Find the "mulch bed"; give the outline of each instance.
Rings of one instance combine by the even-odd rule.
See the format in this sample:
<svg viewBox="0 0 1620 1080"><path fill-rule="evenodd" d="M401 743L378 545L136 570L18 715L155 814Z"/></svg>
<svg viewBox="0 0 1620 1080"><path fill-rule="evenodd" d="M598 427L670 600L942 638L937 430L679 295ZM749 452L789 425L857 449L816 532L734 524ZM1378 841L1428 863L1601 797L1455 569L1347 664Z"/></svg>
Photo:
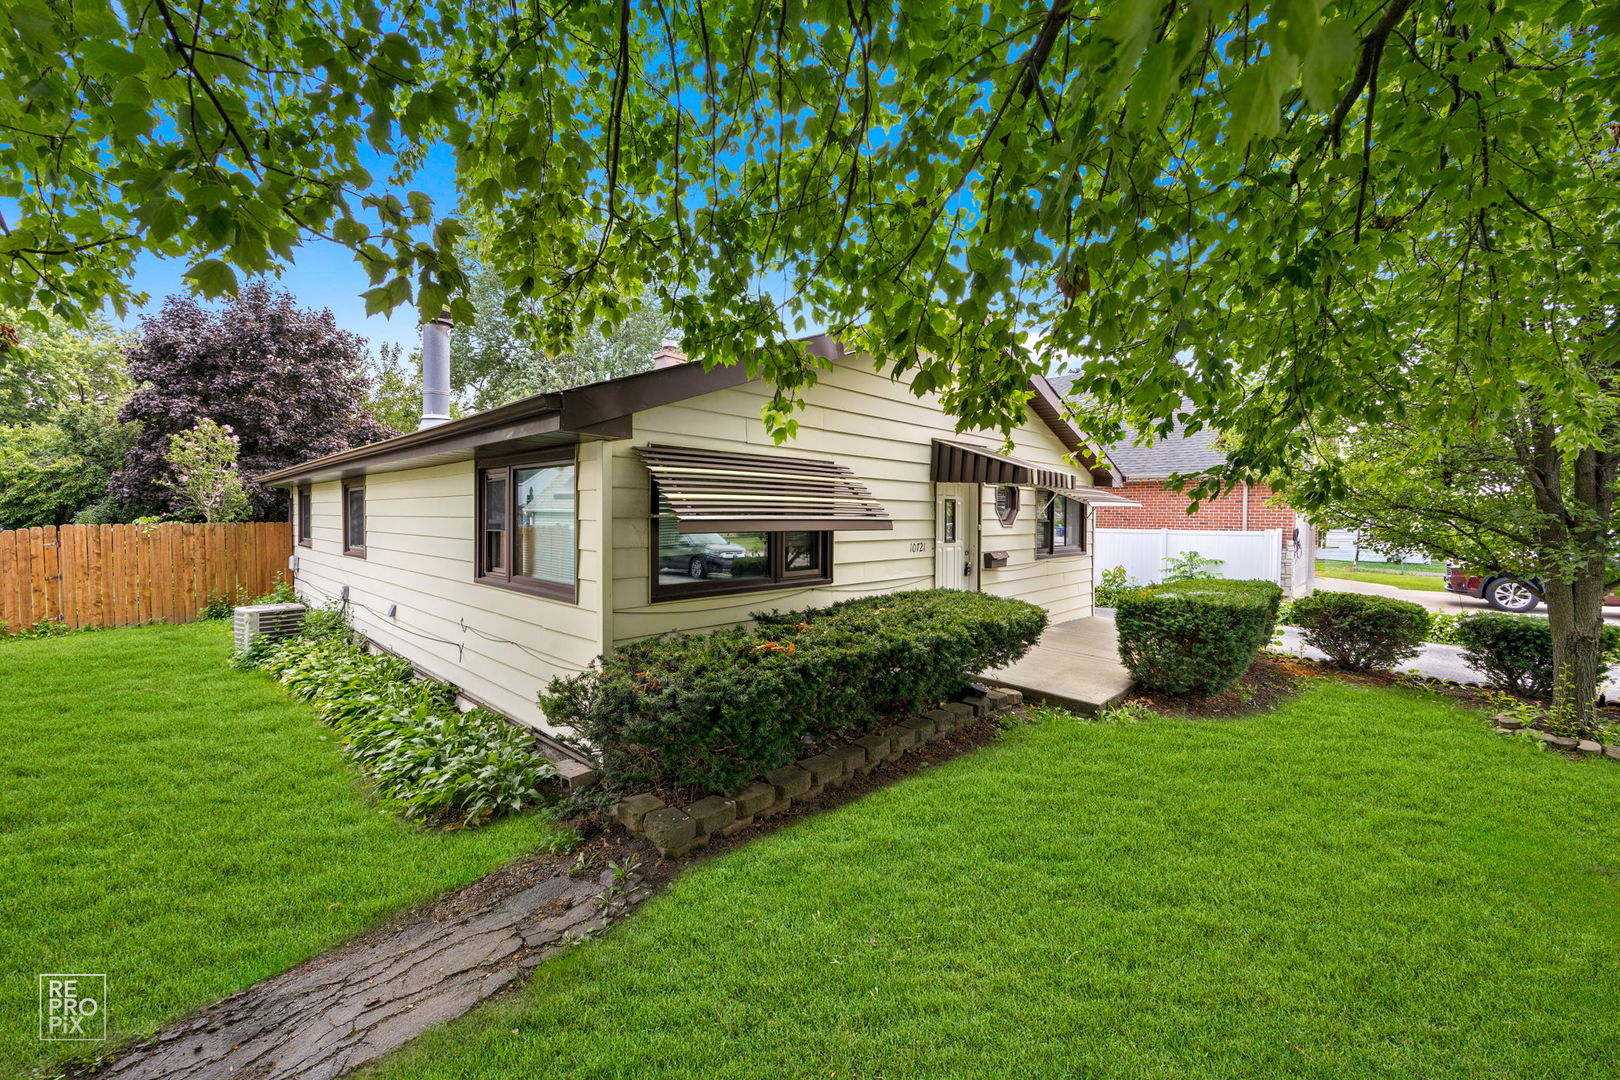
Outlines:
<svg viewBox="0 0 1620 1080"><path fill-rule="evenodd" d="M1126 704L1143 704L1162 715L1186 719L1226 719L1246 716L1270 710L1302 690L1308 678L1319 677L1323 673L1287 659L1262 656L1256 659L1245 674L1230 688L1221 694L1209 696L1174 695L1149 692L1136 692L1126 699Z"/></svg>
<svg viewBox="0 0 1620 1080"><path fill-rule="evenodd" d="M1434 679L1420 679L1391 672L1347 672L1324 663L1278 654L1261 654L1235 685L1220 695L1204 697L1138 692L1127 698L1125 703L1140 703L1162 715L1186 719L1218 719L1235 718L1265 712L1301 691L1311 679L1334 679L1356 685L1383 688L1405 686L1435 692L1468 707L1487 712L1499 711L1499 692L1492 687ZM1606 703L1596 711L1600 720L1620 725L1620 703Z"/></svg>

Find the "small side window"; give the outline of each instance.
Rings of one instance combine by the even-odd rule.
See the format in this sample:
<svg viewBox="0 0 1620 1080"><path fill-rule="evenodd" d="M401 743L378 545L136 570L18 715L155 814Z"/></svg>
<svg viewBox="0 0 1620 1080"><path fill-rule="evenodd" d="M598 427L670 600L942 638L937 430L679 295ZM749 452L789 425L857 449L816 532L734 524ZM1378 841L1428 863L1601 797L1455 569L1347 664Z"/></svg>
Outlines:
<svg viewBox="0 0 1620 1080"><path fill-rule="evenodd" d="M312 546L312 490L307 484L298 488L296 498L297 542L302 546Z"/></svg>
<svg viewBox="0 0 1620 1080"><path fill-rule="evenodd" d="M342 485L343 503L343 554L363 558L366 550L366 513L365 488L363 480L345 480Z"/></svg>

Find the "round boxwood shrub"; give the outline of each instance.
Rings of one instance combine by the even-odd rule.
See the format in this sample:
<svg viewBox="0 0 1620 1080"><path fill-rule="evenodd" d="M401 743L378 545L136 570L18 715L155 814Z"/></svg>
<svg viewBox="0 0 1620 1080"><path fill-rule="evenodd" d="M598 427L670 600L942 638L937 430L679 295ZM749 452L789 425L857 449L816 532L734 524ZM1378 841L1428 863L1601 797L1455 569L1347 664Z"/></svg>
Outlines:
<svg viewBox="0 0 1620 1080"><path fill-rule="evenodd" d="M1477 613L1463 616L1457 620L1453 635L1464 651L1464 660L1498 688L1523 697L1546 699L1552 696L1555 684L1555 674L1550 624L1544 618L1497 613ZM1620 658L1620 627L1604 626L1601 639L1604 658L1612 663Z"/></svg>
<svg viewBox="0 0 1620 1080"><path fill-rule="evenodd" d="M1432 623L1428 611L1418 604L1387 597L1344 592L1320 591L1294 601L1290 612L1291 624L1300 628L1305 643L1324 652L1337 667L1354 671L1390 668L1402 661L1418 654Z"/></svg>
<svg viewBox="0 0 1620 1080"><path fill-rule="evenodd" d="M1127 592L1119 597L1116 618L1121 659L1142 688L1166 693L1208 695L1222 692L1236 681L1271 637L1283 591L1273 582L1243 580L1194 580L1156 585Z"/></svg>
<svg viewBox="0 0 1620 1080"><path fill-rule="evenodd" d="M620 790L665 785L715 792L730 791L771 769L804 757L806 745L837 735L850 735L916 712L957 692L979 672L1008 664L1024 654L1046 628L1045 610L1018 600L951 590L926 590L860 598L821 609L755 614L756 625L698 634L667 634L622 646L586 673L553 679L539 699L550 723L571 729L578 742L596 755L604 781Z"/></svg>

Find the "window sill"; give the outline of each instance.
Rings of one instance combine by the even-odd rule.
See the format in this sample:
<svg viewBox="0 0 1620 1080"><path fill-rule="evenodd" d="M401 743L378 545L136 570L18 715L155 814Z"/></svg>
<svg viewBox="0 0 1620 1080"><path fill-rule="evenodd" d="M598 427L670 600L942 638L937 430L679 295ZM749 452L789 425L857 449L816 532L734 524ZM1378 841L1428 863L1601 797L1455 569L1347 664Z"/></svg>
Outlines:
<svg viewBox="0 0 1620 1080"><path fill-rule="evenodd" d="M311 539L301 539L297 541L297 546L307 548L313 547Z"/></svg>
<svg viewBox="0 0 1620 1080"><path fill-rule="evenodd" d="M359 548L345 548L342 552L344 556L365 559L366 557L366 550L363 546Z"/></svg>
<svg viewBox="0 0 1620 1080"><path fill-rule="evenodd" d="M711 584L707 582L660 587L655 584L650 598L653 604L683 600L740 594L750 594L772 591L784 591L801 588L817 587L833 583L831 575L766 581L756 584L736 585L726 582Z"/></svg>
<svg viewBox="0 0 1620 1080"><path fill-rule="evenodd" d="M1034 554L1036 559L1048 559L1080 556L1088 554L1087 549L1075 547L1076 548L1065 548L1050 552L1042 552L1038 551Z"/></svg>
<svg viewBox="0 0 1620 1080"><path fill-rule="evenodd" d="M484 575L474 577L474 582L478 584L570 604L577 604L577 587L530 579L517 578L513 579Z"/></svg>

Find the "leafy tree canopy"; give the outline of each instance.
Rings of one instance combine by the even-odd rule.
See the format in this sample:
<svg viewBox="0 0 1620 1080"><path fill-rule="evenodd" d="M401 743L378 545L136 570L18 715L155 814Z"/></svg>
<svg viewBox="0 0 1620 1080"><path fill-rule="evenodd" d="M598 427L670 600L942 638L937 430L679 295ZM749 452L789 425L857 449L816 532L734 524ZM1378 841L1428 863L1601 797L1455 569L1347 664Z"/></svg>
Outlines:
<svg viewBox="0 0 1620 1080"><path fill-rule="evenodd" d="M421 356L419 350L414 350L407 356L399 345L385 343L379 347L377 356L367 360L365 372L366 379L365 410L385 427L401 432L417 430L422 414L421 380ZM458 405L452 401L451 416L459 415Z"/></svg>
<svg viewBox="0 0 1620 1080"><path fill-rule="evenodd" d="M1247 435L1234 472L1297 453L1302 416L1327 424L1401 408L1404 387L1452 381L1421 426L1504 423L1526 387L1545 392L1567 447L1593 436L1611 387L1576 359L1609 330L1620 287L1614 194L1620 8L1577 0L1235 0L850 5L826 2L520 4L299 0L271 7L17 0L6 5L0 67L21 91L0 100L0 193L21 209L0 240L0 300L69 312L127 298L129 266L144 251L191 257L190 279L207 295L290 260L298 242L318 234L350 247L373 279L372 308L449 306L460 324L475 315L458 242L463 226L408 183L429 145L451 146L462 199L538 347L560 353L583 324L615 324L649 284L697 359L747 358L779 388L766 419L783 435L815 362L780 339L820 327L864 345L973 423L1010 423L1021 412L1024 376L1042 365L1028 341L1093 359L1080 386L1160 423L1189 395L1196 422L1218 416Z"/></svg>
<svg viewBox="0 0 1620 1080"><path fill-rule="evenodd" d="M256 280L215 311L186 297L171 297L157 315L142 319L139 339L129 353L129 372L141 384L123 409L122 418L142 423L125 465L111 480L111 494L158 513L184 513L194 508L173 493L174 469L168 458L172 436L192 432L203 419L228 427L236 439L237 458L256 518L269 521L285 512L285 496L256 484L254 476L393 434L364 411L364 346L360 338L337 328L330 312L299 309L288 293Z"/></svg>
<svg viewBox="0 0 1620 1080"><path fill-rule="evenodd" d="M621 321L610 325L602 319L576 328L567 349L556 353L537 346L523 328L526 321L538 314L539 303L512 298L498 272L489 263L476 259L470 261L467 293L477 314L473 324L456 328L452 337L452 389L475 409L492 408L523 397L618 377L649 368L658 347L675 333L653 287L646 288Z"/></svg>
<svg viewBox="0 0 1620 1080"><path fill-rule="evenodd" d="M104 496L107 471L94 468L94 463L78 452L67 432L55 424L0 426L0 530L17 529L70 523L80 508Z"/></svg>
<svg viewBox="0 0 1620 1080"><path fill-rule="evenodd" d="M1321 447L1344 478L1345 491L1316 515L1322 527L1354 529L1372 548L1391 555L1417 551L1437 561L1450 561L1477 571L1508 574L1523 580L1567 578L1577 573L1584 553L1574 545L1549 543L1549 533L1559 528L1558 516L1541 509L1524 463L1537 438L1527 422L1503 435L1482 438L1463 433L1439 453L1427 447L1427 435L1398 422L1358 427ZM1620 536L1608 529L1600 539L1608 569L1601 585L1608 590L1620 585ZM1573 465L1566 465L1556 478L1566 489L1575 487ZM1284 476L1279 483L1286 490L1291 481Z"/></svg>
<svg viewBox="0 0 1620 1080"><path fill-rule="evenodd" d="M91 317L83 328L72 327L59 317L43 319L44 327L24 325L21 312L0 307L0 326L10 327L15 335L15 345L0 350L0 424L30 424L50 421L63 407L122 401L132 387L124 369L123 348L128 344L129 336L115 330L100 317Z"/></svg>

